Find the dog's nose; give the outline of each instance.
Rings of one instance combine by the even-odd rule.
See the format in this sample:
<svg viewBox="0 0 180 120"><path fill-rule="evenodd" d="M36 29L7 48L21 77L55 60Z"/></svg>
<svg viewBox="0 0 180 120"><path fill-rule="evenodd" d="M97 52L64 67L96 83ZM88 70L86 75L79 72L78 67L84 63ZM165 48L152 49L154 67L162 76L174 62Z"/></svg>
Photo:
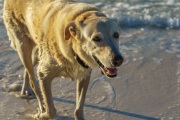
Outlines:
<svg viewBox="0 0 180 120"><path fill-rule="evenodd" d="M119 66L123 63L124 59L121 55L118 55L117 57L116 55L112 61L113 66Z"/></svg>

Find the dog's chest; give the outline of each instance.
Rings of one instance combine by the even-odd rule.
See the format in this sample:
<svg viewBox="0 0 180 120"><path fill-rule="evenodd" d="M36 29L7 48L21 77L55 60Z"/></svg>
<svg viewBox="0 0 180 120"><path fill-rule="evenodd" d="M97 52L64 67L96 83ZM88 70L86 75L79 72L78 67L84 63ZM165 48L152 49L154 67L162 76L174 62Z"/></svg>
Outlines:
<svg viewBox="0 0 180 120"><path fill-rule="evenodd" d="M64 78L70 78L74 80L81 80L87 77L88 76L89 76L91 70L89 69L84 69L76 66L72 66L72 67L65 68L59 72L59 77Z"/></svg>

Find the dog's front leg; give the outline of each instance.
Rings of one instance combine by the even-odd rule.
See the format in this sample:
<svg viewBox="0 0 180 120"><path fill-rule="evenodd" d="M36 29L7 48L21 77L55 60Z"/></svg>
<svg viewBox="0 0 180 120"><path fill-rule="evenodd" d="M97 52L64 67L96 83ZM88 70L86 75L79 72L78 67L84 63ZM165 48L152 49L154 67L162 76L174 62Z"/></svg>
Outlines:
<svg viewBox="0 0 180 120"><path fill-rule="evenodd" d="M51 86L52 80L46 79L42 79L44 80L40 80L40 86L42 94L45 107L45 112L41 113L40 118L47 118L45 119L53 118L56 114L56 109L55 109L52 97L52 93Z"/></svg>
<svg viewBox="0 0 180 120"><path fill-rule="evenodd" d="M35 95L34 94L30 86L29 77L28 72L25 68L24 73L24 79L21 92L21 95L17 97L25 98L31 96ZM32 46L33 50L32 48L31 58L32 56L32 64L33 66L37 65L38 61L38 55L37 57L38 53L38 47L36 46Z"/></svg>
<svg viewBox="0 0 180 120"><path fill-rule="evenodd" d="M85 100L86 94L87 91L90 78L90 74L88 77L82 80L77 80L76 87L76 108L74 113L75 119L76 120L84 120L83 108Z"/></svg>
<svg viewBox="0 0 180 120"><path fill-rule="evenodd" d="M44 109L43 111L39 111L39 113L35 115L35 117L33 118L40 119L49 119L53 118L56 114L56 110L53 102L52 93L51 87L52 81L57 72L52 71L46 66L43 65L45 64L40 64L38 67L38 73L37 71L39 82L40 87L43 98L44 105Z"/></svg>

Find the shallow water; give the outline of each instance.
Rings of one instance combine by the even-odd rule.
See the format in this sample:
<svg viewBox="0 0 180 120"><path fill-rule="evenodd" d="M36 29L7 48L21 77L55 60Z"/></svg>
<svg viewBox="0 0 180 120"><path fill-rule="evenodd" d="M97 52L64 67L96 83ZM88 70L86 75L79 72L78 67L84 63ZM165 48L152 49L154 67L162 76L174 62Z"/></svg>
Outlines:
<svg viewBox="0 0 180 120"><path fill-rule="evenodd" d="M94 4L106 14L110 17L119 21L122 31L120 39L120 49L125 59L124 64L119 68L118 77L114 79L108 79L102 76L98 68L94 69L92 75L85 106L85 115L88 120L139 120L143 119L150 120L180 120L180 33L179 26L180 1L176 0L146 0L146 2L143 0L114 0L110 1L100 0L87 0L88 3ZM23 67L15 51L9 47L10 43L7 37L5 28L2 22L2 17L0 19L0 96L0 115L3 120L9 119L12 120L22 120L27 119L26 115L30 113L36 112L37 102L35 99L31 100L22 100L15 97L13 92L10 92L8 87L13 84L17 83L21 86L23 77ZM75 82L72 82L68 79L65 80L61 79L57 79L53 81L53 93L55 105L58 111L56 118L56 120L73 120L73 111L75 107ZM2 16L2 9L1 8L0 15ZM0 3L0 8L3 6Z"/></svg>
<svg viewBox="0 0 180 120"><path fill-rule="evenodd" d="M118 20L122 26L134 27L135 26L149 26L167 28L174 28L179 29L180 27L180 13L179 15L180 9L180 1L178 0L145 0L147 1L141 0L111 0L113 1L100 0L96 1L92 0L87 0L87 2L94 4L98 7L105 13L110 17Z"/></svg>

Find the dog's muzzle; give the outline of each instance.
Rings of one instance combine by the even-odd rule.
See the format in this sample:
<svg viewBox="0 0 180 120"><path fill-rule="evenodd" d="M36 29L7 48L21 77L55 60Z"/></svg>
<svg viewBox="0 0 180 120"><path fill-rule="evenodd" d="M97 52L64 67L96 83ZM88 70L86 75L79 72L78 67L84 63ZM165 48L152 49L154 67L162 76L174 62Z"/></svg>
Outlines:
<svg viewBox="0 0 180 120"><path fill-rule="evenodd" d="M122 56L121 55L117 56L115 56L111 62L112 62L112 66L114 67L108 68L110 67L105 67L98 59L97 57L93 55L94 60L96 61L100 68L102 72L103 75L104 73L107 77L112 78L117 76L117 68L116 67L120 66L123 62L124 60Z"/></svg>

